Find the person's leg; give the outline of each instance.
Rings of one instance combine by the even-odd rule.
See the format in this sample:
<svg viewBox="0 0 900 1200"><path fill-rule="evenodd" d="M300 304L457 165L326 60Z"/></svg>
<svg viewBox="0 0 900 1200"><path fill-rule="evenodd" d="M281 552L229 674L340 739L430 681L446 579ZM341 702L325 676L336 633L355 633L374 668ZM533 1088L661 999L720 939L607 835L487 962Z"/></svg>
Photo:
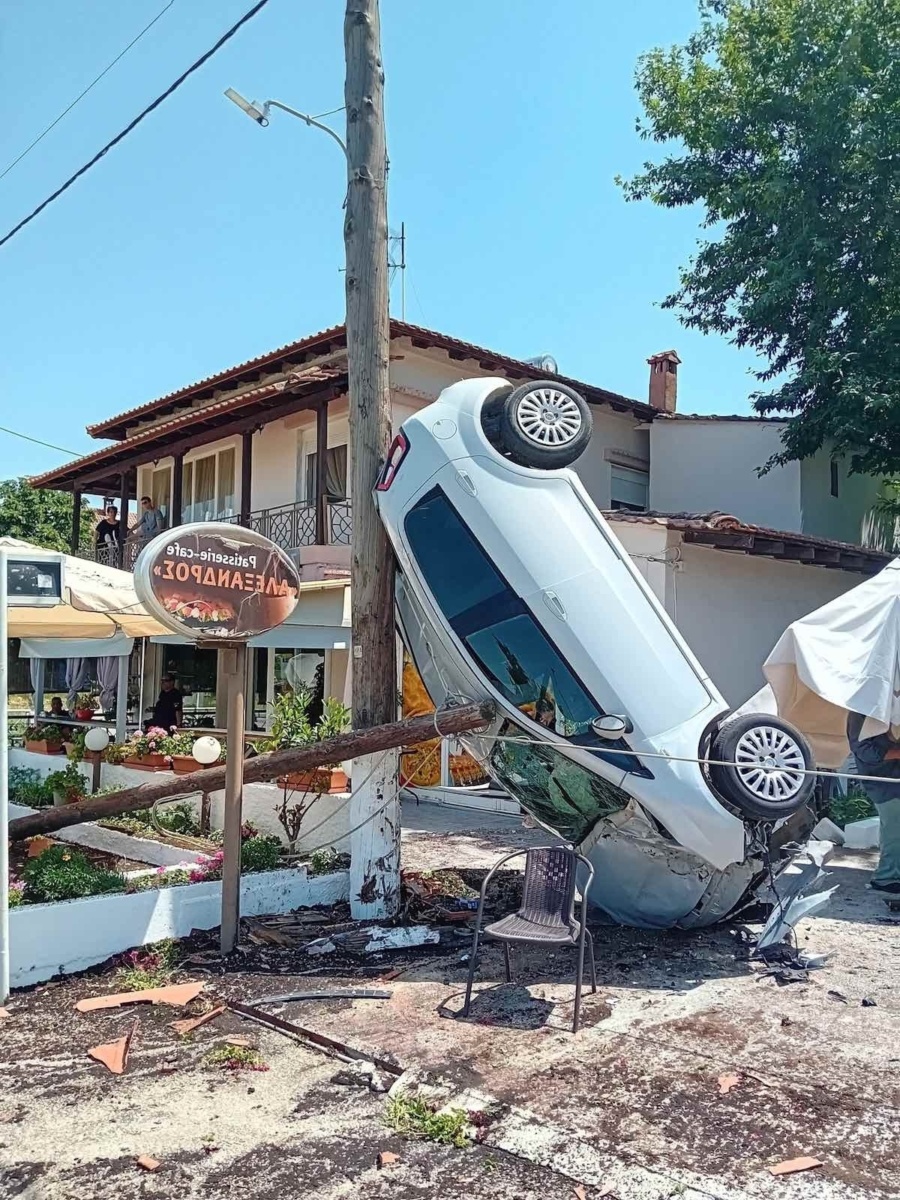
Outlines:
<svg viewBox="0 0 900 1200"><path fill-rule="evenodd" d="M900 797L879 803L876 807L880 822L880 856L878 866L872 880L872 884L897 884L900 888Z"/></svg>

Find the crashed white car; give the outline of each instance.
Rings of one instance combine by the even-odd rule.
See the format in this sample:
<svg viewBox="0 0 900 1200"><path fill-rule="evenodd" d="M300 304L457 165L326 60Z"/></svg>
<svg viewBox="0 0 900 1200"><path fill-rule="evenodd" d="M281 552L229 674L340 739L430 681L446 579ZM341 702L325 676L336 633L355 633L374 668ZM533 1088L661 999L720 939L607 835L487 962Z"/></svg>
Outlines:
<svg viewBox="0 0 900 1200"><path fill-rule="evenodd" d="M402 638L435 704L491 699L498 713L489 730L461 739L485 768L540 824L577 846L596 868L591 900L623 923L652 927L707 925L730 912L763 872L772 823L797 811L813 793L812 755L800 732L774 716L752 715L726 720L728 706L642 578L569 466L585 448L591 436L591 412L580 394L556 381L513 385L499 377L458 382L402 426L376 487L376 502L398 558L397 611Z"/></svg>

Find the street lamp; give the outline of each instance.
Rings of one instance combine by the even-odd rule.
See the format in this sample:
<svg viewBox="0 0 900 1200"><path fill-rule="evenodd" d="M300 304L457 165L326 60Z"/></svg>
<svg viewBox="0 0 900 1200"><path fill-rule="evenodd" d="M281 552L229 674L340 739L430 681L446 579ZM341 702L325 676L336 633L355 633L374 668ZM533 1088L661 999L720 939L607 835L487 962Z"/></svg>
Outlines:
<svg viewBox="0 0 900 1200"><path fill-rule="evenodd" d="M346 158L347 152L346 144L337 132L311 115L301 112L276 100L268 100L261 105L257 102L248 100L241 95L232 88L227 88L224 95L235 104L253 120L262 127L266 127L269 123L269 112L272 108L276 108L304 121L308 125L319 129L328 134L340 147ZM343 111L339 109L332 111Z"/></svg>

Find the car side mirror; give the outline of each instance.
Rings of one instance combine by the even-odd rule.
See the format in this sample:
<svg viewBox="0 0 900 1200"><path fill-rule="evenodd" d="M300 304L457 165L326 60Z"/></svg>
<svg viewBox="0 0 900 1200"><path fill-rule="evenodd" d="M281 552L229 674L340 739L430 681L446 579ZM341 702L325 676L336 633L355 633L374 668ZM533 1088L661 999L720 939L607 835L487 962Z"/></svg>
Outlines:
<svg viewBox="0 0 900 1200"><path fill-rule="evenodd" d="M633 726L630 720L624 716L612 714L604 714L592 720L591 725L593 732L599 737L610 740L615 740L633 732Z"/></svg>

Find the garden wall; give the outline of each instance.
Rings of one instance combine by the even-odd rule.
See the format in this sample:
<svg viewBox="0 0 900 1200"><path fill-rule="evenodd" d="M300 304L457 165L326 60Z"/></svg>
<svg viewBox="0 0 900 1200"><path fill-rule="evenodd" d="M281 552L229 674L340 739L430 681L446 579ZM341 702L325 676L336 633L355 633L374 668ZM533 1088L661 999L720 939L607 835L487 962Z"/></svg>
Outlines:
<svg viewBox="0 0 900 1200"><path fill-rule="evenodd" d="M58 975L78 972L132 948L190 934L192 929L210 929L219 925L221 914L221 881L213 881L132 893L116 893L45 904L23 905L10 910L11 985L17 988L33 985ZM349 897L349 873L345 871L310 877L304 867L243 876L241 887L241 916L286 913L298 908L334 904Z"/></svg>
<svg viewBox="0 0 900 1200"><path fill-rule="evenodd" d="M344 795L324 795L316 799L304 821L309 831L324 821L323 826L310 833L301 833L296 848L300 853L325 845L343 852L349 852L349 798ZM284 843L284 833L273 812L282 799L282 789L273 783L251 783L244 786L243 813L245 820L253 823L261 834L278 836ZM121 765L103 763L101 769L101 786L133 787L163 778L176 778L171 772L150 773ZM68 761L64 755L46 755L30 752L20 748L12 748L9 755L10 765L39 771L42 776L63 769ZM224 809L224 790L211 793L211 822L215 828L222 828ZM191 794L191 775L177 776L183 783L186 796ZM79 763L79 770L90 781L92 768L90 764ZM293 801L300 799L299 794L294 794Z"/></svg>

